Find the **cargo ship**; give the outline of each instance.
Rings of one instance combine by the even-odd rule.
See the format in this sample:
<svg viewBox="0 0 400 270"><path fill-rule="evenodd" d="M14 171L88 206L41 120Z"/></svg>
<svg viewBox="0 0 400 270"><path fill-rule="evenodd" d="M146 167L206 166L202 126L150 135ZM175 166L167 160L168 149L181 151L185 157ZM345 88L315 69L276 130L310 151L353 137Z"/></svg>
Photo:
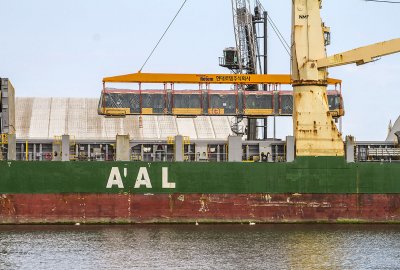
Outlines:
<svg viewBox="0 0 400 270"><path fill-rule="evenodd" d="M0 220L1 224L54 223L179 223L329 222L400 222L400 118L391 128L387 140L380 142L357 142L350 135L343 139L336 124L344 114L340 80L328 78L327 68L353 63L364 64L378 57L400 51L400 39L375 44L327 57L325 47L329 42L329 28L325 27L320 18L321 0L294 0L293 4L292 51L292 75L261 74L257 71L254 46L249 40L258 40L249 30L257 21L267 20L267 15L259 6L253 15L249 13L245 1L232 1L237 32L237 47L225 49L220 64L232 70L232 74L169 74L139 73L103 78L104 88L100 99L46 98L15 98L14 88L8 79L1 79L1 107ZM265 127L265 117L293 117L293 136L287 136L285 140L257 138ZM125 90L106 87L106 83L132 83L138 85L136 89ZM174 86L179 83L199 85L197 90L175 90ZM143 89L147 83L162 85L161 89ZM213 84L227 85L227 90L211 90Z"/></svg>

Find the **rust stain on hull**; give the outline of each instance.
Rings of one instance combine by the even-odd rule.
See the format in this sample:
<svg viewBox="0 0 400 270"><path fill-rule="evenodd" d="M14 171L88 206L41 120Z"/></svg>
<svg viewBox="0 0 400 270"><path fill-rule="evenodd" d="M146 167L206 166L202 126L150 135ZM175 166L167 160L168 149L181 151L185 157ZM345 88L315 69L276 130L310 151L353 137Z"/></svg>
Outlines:
<svg viewBox="0 0 400 270"><path fill-rule="evenodd" d="M372 222L400 222L400 194L394 194L147 194L143 195L123 194L4 194L0 195L0 223L5 224L40 223L70 223L74 222L89 223L145 223L188 222L246 222L250 221L261 222L344 222L349 221Z"/></svg>

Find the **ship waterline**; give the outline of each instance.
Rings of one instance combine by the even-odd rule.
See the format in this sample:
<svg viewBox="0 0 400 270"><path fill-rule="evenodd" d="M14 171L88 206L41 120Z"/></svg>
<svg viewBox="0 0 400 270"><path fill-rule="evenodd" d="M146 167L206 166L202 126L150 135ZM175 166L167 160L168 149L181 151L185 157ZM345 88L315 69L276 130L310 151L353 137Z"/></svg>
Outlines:
<svg viewBox="0 0 400 270"><path fill-rule="evenodd" d="M2 194L0 201L0 215L2 224L30 224L91 223L190 223L246 223L250 222L265 223L302 223L306 222L347 223L395 223L400 222L400 197L396 194L295 194L291 193L283 194L123 194L94 194L72 193L70 194Z"/></svg>

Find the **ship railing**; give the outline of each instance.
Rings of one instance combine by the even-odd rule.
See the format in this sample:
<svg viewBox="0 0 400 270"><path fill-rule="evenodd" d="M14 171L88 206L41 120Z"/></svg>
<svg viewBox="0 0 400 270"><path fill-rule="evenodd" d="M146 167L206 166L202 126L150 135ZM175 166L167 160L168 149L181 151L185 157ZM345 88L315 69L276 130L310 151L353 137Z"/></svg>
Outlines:
<svg viewBox="0 0 400 270"><path fill-rule="evenodd" d="M365 163L400 163L400 160L398 159L387 158L385 159L381 158L383 159L374 159L358 161L356 162Z"/></svg>
<svg viewBox="0 0 400 270"><path fill-rule="evenodd" d="M246 158L244 155L242 162L268 162L273 163L286 162L286 155L282 154L277 155L275 154L270 154L272 155L267 155L267 159L265 160L261 159L259 155L257 155L249 156L246 160Z"/></svg>
<svg viewBox="0 0 400 270"><path fill-rule="evenodd" d="M89 159L88 157L88 161L105 161L105 155L104 153L100 153L96 152L97 153L91 153Z"/></svg>
<svg viewBox="0 0 400 270"><path fill-rule="evenodd" d="M132 154L131 157L131 161L135 161L154 162L170 162L174 161L174 155L173 153L157 152L155 153L143 153L143 155L139 154Z"/></svg>
<svg viewBox="0 0 400 270"><path fill-rule="evenodd" d="M54 153L49 151L36 152L28 151L28 153L25 151L17 151L16 154L17 160L28 161L49 161L53 160Z"/></svg>
<svg viewBox="0 0 400 270"><path fill-rule="evenodd" d="M373 157L400 157L400 148L370 148L372 149L367 149L367 155Z"/></svg>
<svg viewBox="0 0 400 270"><path fill-rule="evenodd" d="M208 155L208 161L213 162L224 162L228 161L228 154L226 153L215 153L209 152Z"/></svg>
<svg viewBox="0 0 400 270"><path fill-rule="evenodd" d="M184 153L184 161L187 162L195 162L196 156L197 155L193 152L188 152Z"/></svg>
<svg viewBox="0 0 400 270"><path fill-rule="evenodd" d="M133 153L135 154L131 154L131 158L129 159L132 161L142 161L142 156L139 154Z"/></svg>
<svg viewBox="0 0 400 270"><path fill-rule="evenodd" d="M142 157L142 155L131 155L131 161L135 161L154 162L152 161L161 162L171 162L175 161L175 157L173 153L164 153L161 155L157 155L157 153L148 153L144 153ZM196 154L192 152L184 152L183 155L183 161L186 162L197 162L196 159Z"/></svg>

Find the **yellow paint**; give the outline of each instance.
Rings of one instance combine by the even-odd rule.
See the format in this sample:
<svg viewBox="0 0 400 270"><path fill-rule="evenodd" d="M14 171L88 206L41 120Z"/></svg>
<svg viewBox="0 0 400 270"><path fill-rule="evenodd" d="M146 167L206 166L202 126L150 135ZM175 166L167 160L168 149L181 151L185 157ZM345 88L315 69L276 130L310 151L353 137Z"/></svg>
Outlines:
<svg viewBox="0 0 400 270"><path fill-rule="evenodd" d="M185 136L184 135L183 140L184 145L189 145L190 143L190 137L189 136Z"/></svg>
<svg viewBox="0 0 400 270"><path fill-rule="evenodd" d="M167 139L167 144L172 145L174 144L174 137L172 136L168 136Z"/></svg>
<svg viewBox="0 0 400 270"><path fill-rule="evenodd" d="M53 143L59 145L61 145L62 141L62 136L54 136L54 140Z"/></svg>
<svg viewBox="0 0 400 270"><path fill-rule="evenodd" d="M327 68L354 63L361 65L372 61L378 57L400 52L400 39L395 39L362 47L327 57L326 52L324 36L325 27L321 19L320 11L322 4L322 0L293 0L292 13L292 44L292 77L294 89L294 108L293 119L294 135L296 139L296 156L344 156L344 145L342 137L332 117L344 115L344 109L329 111L326 88Z"/></svg>
<svg viewBox="0 0 400 270"><path fill-rule="evenodd" d="M245 115L252 116L264 116L273 115L273 109L246 109L245 111Z"/></svg>
<svg viewBox="0 0 400 270"><path fill-rule="evenodd" d="M331 113L332 117L340 117L344 116L344 110L342 109L336 109L334 110L330 110L330 115Z"/></svg>
<svg viewBox="0 0 400 270"><path fill-rule="evenodd" d="M3 144L8 144L8 134L1 134L1 142L0 140L1 144L5 145Z"/></svg>
<svg viewBox="0 0 400 270"><path fill-rule="evenodd" d="M322 59L326 57L322 24L320 13L321 1L317 0L294 0L292 11L293 24L292 33L293 40L292 55L292 74L294 93L293 125L296 142L296 156L344 156L344 145L340 134L329 111L327 96L327 88L326 84L327 72L326 68L319 69L315 59Z"/></svg>
<svg viewBox="0 0 400 270"><path fill-rule="evenodd" d="M223 115L224 113L224 108L211 108L209 109L208 110L208 114L211 115Z"/></svg>
<svg viewBox="0 0 400 270"><path fill-rule="evenodd" d="M350 64L355 63L358 65L364 64L373 61L375 58L391 54L400 52L400 38L389 40L390 41L381 42L358 48L337 54L317 60L317 64L319 68L324 67L332 67Z"/></svg>
<svg viewBox="0 0 400 270"><path fill-rule="evenodd" d="M70 146L75 146L76 144L76 140L75 136L71 135L70 136Z"/></svg>
<svg viewBox="0 0 400 270"><path fill-rule="evenodd" d="M333 118L328 110L328 107L325 92L326 94L326 87L320 86L296 86L295 89L294 99L295 103L295 113L293 116L294 135L296 139L296 156L344 156L344 145L341 135L336 126Z"/></svg>
<svg viewBox="0 0 400 270"><path fill-rule="evenodd" d="M25 145L26 152L25 153L25 160L28 161L29 159L29 150L28 146L29 148L28 140L26 140Z"/></svg>
<svg viewBox="0 0 400 270"><path fill-rule="evenodd" d="M142 73L137 73L129 74L118 76L103 78L103 82L114 83L178 83L189 84L193 83L208 84L292 84L291 76L286 74L184 74L162 73ZM341 80L333 79L328 79L328 84L337 84L341 83Z"/></svg>
<svg viewBox="0 0 400 270"><path fill-rule="evenodd" d="M172 110L172 114L177 115L201 115L202 113L202 112L201 108L173 108Z"/></svg>
<svg viewBox="0 0 400 270"><path fill-rule="evenodd" d="M142 114L145 115L149 115L153 114L153 108L142 108Z"/></svg>
<svg viewBox="0 0 400 270"><path fill-rule="evenodd" d="M104 108L104 113L105 115L118 116L123 116L131 113L129 108Z"/></svg>

